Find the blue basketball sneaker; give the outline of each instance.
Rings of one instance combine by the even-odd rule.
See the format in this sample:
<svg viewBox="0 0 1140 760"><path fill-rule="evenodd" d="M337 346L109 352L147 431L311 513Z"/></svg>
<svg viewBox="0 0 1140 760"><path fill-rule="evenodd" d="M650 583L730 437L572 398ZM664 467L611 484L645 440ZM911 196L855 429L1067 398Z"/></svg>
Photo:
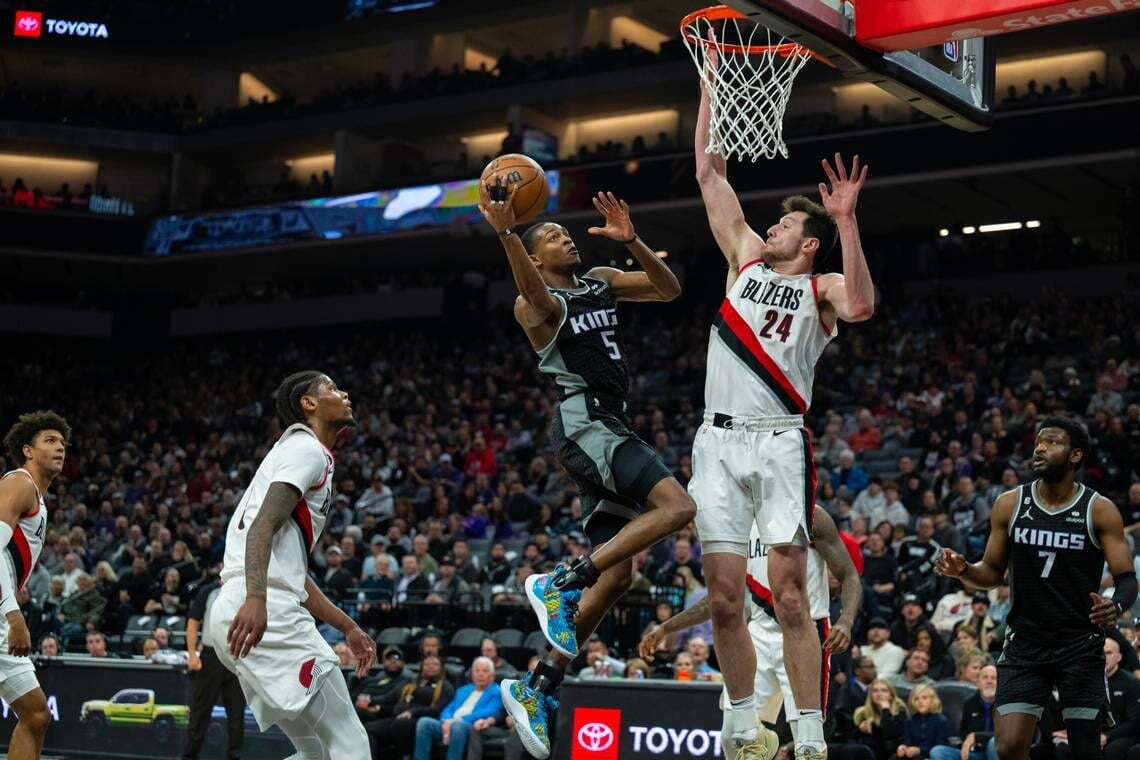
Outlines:
<svg viewBox="0 0 1140 760"><path fill-rule="evenodd" d="M542 632L550 645L571 660L578 655L578 649L574 619L582 591L577 589L561 591L552 586L554 579L560 574L566 572L566 568L560 565L553 573L540 575L536 574L527 578L524 584L527 598L538 618Z"/></svg>
<svg viewBox="0 0 1140 760"><path fill-rule="evenodd" d="M528 753L539 760L544 760L550 756L549 714L557 711L558 703L553 697L546 695L526 684L525 677L521 680L503 680L500 685L503 706L514 722L514 728Z"/></svg>

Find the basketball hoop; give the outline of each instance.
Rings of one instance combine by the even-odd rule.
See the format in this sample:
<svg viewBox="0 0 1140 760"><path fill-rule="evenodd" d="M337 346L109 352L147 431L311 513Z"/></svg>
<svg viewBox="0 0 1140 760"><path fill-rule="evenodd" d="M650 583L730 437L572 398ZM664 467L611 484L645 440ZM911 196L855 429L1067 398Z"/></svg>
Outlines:
<svg viewBox="0 0 1140 760"><path fill-rule="evenodd" d="M787 149L783 139L783 119L790 97L795 77L811 57L817 57L813 52L770 31L735 9L722 5L702 9L689 14L680 23L682 39L694 62L710 101L710 132L706 152L755 161L761 158L787 157ZM716 53L717 65L714 69L708 63L710 51Z"/></svg>

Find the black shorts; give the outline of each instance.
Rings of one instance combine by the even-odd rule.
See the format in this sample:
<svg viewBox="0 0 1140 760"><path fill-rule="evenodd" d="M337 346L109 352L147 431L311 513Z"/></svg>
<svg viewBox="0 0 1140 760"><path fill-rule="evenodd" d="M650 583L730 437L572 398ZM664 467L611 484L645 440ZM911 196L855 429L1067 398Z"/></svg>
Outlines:
<svg viewBox="0 0 1140 760"><path fill-rule="evenodd" d="M557 409L551 429L552 444L559 462L579 488L582 510L582 525L592 543L597 544L614 537L614 525L623 525L644 512L649 493L661 480L673 476L653 449L632 431L621 401L588 394L578 394L566 398ZM603 513L618 520L593 521L594 516ZM608 528L596 532L591 522L603 522Z"/></svg>
<svg viewBox="0 0 1140 760"><path fill-rule="evenodd" d="M1063 718L1095 720L1107 702L1105 679L1104 635L1095 633L1048 643L1027 640L1011 633L997 661L998 683L995 705L1000 713L1027 713L1040 717L1054 687L1058 689Z"/></svg>

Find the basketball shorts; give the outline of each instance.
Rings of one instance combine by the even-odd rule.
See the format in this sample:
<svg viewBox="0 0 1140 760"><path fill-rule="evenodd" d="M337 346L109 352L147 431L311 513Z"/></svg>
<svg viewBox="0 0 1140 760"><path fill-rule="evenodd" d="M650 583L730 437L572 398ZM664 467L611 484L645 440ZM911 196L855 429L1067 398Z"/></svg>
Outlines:
<svg viewBox="0 0 1140 760"><path fill-rule="evenodd" d="M760 542L769 545L807 544L811 541L814 504L815 470L810 440L801 418L766 418L743 423L720 415L706 415L706 422L699 429L694 440L692 456L693 476L688 487L697 507L696 526L701 543L713 541L737 544L745 557L752 524L756 525Z"/></svg>
<svg viewBox="0 0 1140 760"><path fill-rule="evenodd" d="M247 701L262 732L281 720L297 718L305 708L325 677L341 677L338 658L318 632L312 615L302 607L296 595L270 587L267 593L267 629L261 641L247 656L236 660L231 656L226 638L231 622L245 599L245 581L239 577L224 583L207 614L205 643L213 648L224 666L237 675Z"/></svg>
<svg viewBox="0 0 1140 760"><path fill-rule="evenodd" d="M757 714L760 720L770 724L776 724L782 706L789 711L797 709L786 669L784 657L783 635L776 619L771 615L750 607L753 611L748 624L748 628L756 654L757 667L754 688ZM829 653L823 652L821 672L822 704L826 706L830 664ZM829 629L827 619L816 620L822 643ZM727 706L727 691L722 690L721 701L722 710Z"/></svg>
<svg viewBox="0 0 1140 760"><path fill-rule="evenodd" d="M673 475L653 450L632 431L621 400L590 394L581 393L565 398L558 406L551 429L552 446L560 463L579 488L582 510L582 524L587 536L596 545L612 538L611 531L592 531L591 520L595 515L603 513L620 519L595 522L613 525L630 521L644 512L649 494L660 481Z"/></svg>
<svg viewBox="0 0 1140 760"><path fill-rule="evenodd" d="M997 661L998 679L996 706L1000 714L1025 713L1040 718L1054 688L1058 691L1063 718L1096 720L1102 707L1108 703L1104 669L1104 635L1093 632L1078 638L1049 642L1031 641L1011 632Z"/></svg>
<svg viewBox="0 0 1140 760"><path fill-rule="evenodd" d="M6 618L0 614L0 697L9 705L40 686L33 663L28 657L17 657L9 654L8 632L9 628Z"/></svg>

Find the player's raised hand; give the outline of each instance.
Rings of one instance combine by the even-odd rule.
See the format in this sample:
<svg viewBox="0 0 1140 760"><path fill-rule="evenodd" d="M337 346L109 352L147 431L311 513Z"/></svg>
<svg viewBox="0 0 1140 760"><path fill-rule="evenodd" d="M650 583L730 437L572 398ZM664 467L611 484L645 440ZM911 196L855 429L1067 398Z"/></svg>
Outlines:
<svg viewBox="0 0 1140 760"><path fill-rule="evenodd" d="M934 570L937 575L954 578L958 578L965 572L967 564L966 560L964 556L947 548L943 548L935 560Z"/></svg>
<svg viewBox="0 0 1140 760"><path fill-rule="evenodd" d="M355 625L346 633L346 644L358 661L356 672L357 678L364 678L371 668L376 658L376 649L375 642L359 626Z"/></svg>
<svg viewBox="0 0 1140 760"><path fill-rule="evenodd" d="M514 227L516 223L513 201L519 185L511 186L503 182L502 177L496 176L493 183L486 186L488 200L486 204L480 203L477 207L487 221L498 233Z"/></svg>
<svg viewBox="0 0 1140 760"><path fill-rule="evenodd" d="M1090 593L1092 605L1089 616L1090 621L1095 625L1105 627L1114 624L1118 619L1120 612L1116 602L1110 598L1107 598L1095 593Z"/></svg>
<svg viewBox="0 0 1140 760"><path fill-rule="evenodd" d="M236 659L240 659L248 655L251 650L260 643L267 627L267 620L266 599L248 596L234 617L227 633L227 643L231 656Z"/></svg>
<svg viewBox="0 0 1140 760"><path fill-rule="evenodd" d="M824 649L828 652L833 653L841 653L846 651L850 647L852 642L850 626L845 623L838 622L831 627L827 637L823 644Z"/></svg>
<svg viewBox="0 0 1140 760"><path fill-rule="evenodd" d="M599 192L592 200L594 206L603 216L606 223L604 227L588 227L588 233L592 235L598 235L622 242L632 241L636 234L630 218L629 206L624 200L616 198L612 192Z"/></svg>
<svg viewBox="0 0 1140 760"><path fill-rule="evenodd" d="M705 66L709 76L714 76L719 67L719 55L715 32L711 25L707 33L707 37L710 44L704 46L705 56Z"/></svg>
<svg viewBox="0 0 1140 760"><path fill-rule="evenodd" d="M819 189L823 205L833 219L848 218L854 215L858 195L865 182L868 170L867 166L860 166L860 157L855 155L849 176L841 154L836 152L834 169L827 159L822 160L821 165L831 187L826 183L819 183Z"/></svg>
<svg viewBox="0 0 1140 760"><path fill-rule="evenodd" d="M644 635L639 643L638 647L639 655L647 662L653 662L655 658L655 653L656 649L665 636L662 626L656 625Z"/></svg>

